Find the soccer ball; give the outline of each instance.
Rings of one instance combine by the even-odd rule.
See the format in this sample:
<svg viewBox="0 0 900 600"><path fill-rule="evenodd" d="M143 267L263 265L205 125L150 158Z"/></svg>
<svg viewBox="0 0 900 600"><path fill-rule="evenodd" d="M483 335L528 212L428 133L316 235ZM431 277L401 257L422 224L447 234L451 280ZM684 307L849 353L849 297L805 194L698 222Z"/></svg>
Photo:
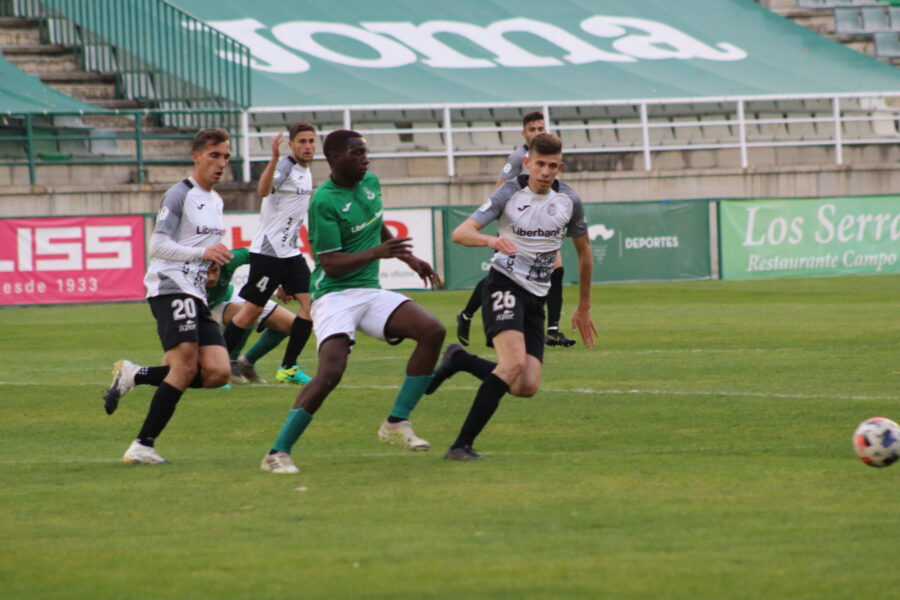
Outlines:
<svg viewBox="0 0 900 600"><path fill-rule="evenodd" d="M900 426L895 422L889 419L881 417L873 417L861 423L856 429L853 435L853 446L856 453L863 462L870 466L880 468L890 466L900 458Z"/></svg>

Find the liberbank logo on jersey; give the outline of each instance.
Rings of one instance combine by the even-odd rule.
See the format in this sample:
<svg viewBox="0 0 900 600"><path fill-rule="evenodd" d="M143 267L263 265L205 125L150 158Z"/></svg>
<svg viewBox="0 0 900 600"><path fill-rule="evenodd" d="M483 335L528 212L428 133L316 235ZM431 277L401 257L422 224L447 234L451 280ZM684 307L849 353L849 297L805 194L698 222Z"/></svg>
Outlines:
<svg viewBox="0 0 900 600"><path fill-rule="evenodd" d="M268 27L253 18L231 20L209 21L210 25L249 47L252 54L251 66L258 70L275 73L304 73L312 67L303 55L347 66L378 69L398 68L419 62L432 68L447 69L477 69L504 67L553 67L601 62L624 63L670 59L680 60L739 61L747 58L747 52L729 42L712 39L701 40L665 23L641 18L596 15L582 20L575 32L551 23L527 18L514 18L495 21L484 25L457 21L432 20L417 24L410 22L362 22L355 24L314 21L291 21ZM551 44L563 51L562 59L530 51L510 38L508 34L515 34L517 41L529 34L544 46ZM464 48L473 44L494 57L490 59L467 54ZM231 59L225 51L219 51L221 57Z"/></svg>

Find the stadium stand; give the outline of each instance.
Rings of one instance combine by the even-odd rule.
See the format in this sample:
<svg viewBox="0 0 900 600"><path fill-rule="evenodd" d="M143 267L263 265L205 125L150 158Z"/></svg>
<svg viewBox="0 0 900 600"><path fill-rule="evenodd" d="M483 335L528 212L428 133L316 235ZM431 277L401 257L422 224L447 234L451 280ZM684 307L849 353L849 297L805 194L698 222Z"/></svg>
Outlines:
<svg viewBox="0 0 900 600"><path fill-rule="evenodd" d="M897 161L897 108L891 96L855 94L846 74L870 71L886 82L886 91L900 92L896 79L802 31L785 29L785 24L762 11L753 15L758 37L777 31L802 38L814 59L837 61L835 72L815 83L818 94L790 85L790 78L765 88L766 78L751 82L756 92L729 93L707 90L702 79L677 89L672 82L692 75L678 72L679 63L667 61L674 78L665 69L653 71L658 78L650 87L672 90L655 98L639 90L621 99L510 102L510 98L484 99L475 81L447 90L445 103L407 102L430 84L423 78L413 90L397 89L390 103L379 99L366 106L365 95L354 93L354 105L343 106L315 101L314 93L337 86L314 86L306 106L284 105L284 98L298 97L291 88L278 88L271 72L253 71L254 102L246 101L243 122L227 121L227 127L241 139L235 145L242 162L234 171L237 178L253 179L269 158L271 136L299 118L315 123L323 136L335 128L352 127L365 132L384 179L435 178L492 182L502 157L521 141L521 115L534 109L545 111L550 129L561 135L572 158L569 171L601 180L608 171L631 171L651 179L664 169L678 171L687 178L693 169L771 169L878 165L879 169ZM188 72L177 85L152 54L145 54L120 32L99 32L96 15L53 12L64 0L26 0L0 4L0 43L7 60L67 94L108 110L89 114L62 114L32 123L39 135L31 143L40 161L28 174L40 184L71 184L74 171L96 169L91 181L106 178L113 184L167 182L185 163L176 149L197 128L212 121L202 108L240 106L227 95L244 84L230 84L213 99L201 97L202 87ZM873 0L757 0L760 5L854 48L900 57L895 8ZM8 117L0 143L9 158L22 158L22 117ZM174 3L200 16L207 0L184 0ZM22 184L24 168L16 165L5 181ZM190 26L220 36L214 21ZM797 62L799 54L766 58L766 62ZM52 156L74 168L54 171L48 163ZM253 10L234 0L227 0L231 10ZM729 9L747 10L745 3L725 2ZM469 89L472 102L451 96ZM697 97L681 96L694 87ZM325 176L320 160L316 177ZM243 186L249 199L253 186ZM634 84L627 76L618 83Z"/></svg>

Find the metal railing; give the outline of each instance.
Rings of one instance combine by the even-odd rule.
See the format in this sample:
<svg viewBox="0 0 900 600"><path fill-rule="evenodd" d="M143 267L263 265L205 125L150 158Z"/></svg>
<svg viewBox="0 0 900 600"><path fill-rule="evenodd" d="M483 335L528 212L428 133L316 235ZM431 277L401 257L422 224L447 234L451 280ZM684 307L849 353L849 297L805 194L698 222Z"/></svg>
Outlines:
<svg viewBox="0 0 900 600"><path fill-rule="evenodd" d="M116 165L134 166L130 182L145 183L147 166L191 164L190 143L197 131L214 120L216 126L223 126L231 133L233 160L239 161L240 136L239 132L240 112L235 109L144 109L140 110L117 110L89 115L78 113L55 113L51 115L23 114L6 114L0 118L0 167L27 167L29 185L41 184L40 171L46 167ZM92 119L120 119L128 128L95 127L88 122ZM174 118L185 124L182 128L160 127L161 122ZM147 150L151 146L156 147L156 151Z"/></svg>
<svg viewBox="0 0 900 600"><path fill-rule="evenodd" d="M248 48L165 0L0 0L0 16L14 16L42 20L42 42L72 47L85 71L118 74L120 91L128 98L142 101L149 106L178 109L189 107L245 108L251 105L250 53Z"/></svg>
<svg viewBox="0 0 900 600"><path fill-rule="evenodd" d="M900 92L875 94L799 95L588 102L564 102L524 108L517 104L392 105L329 107L259 107L241 113L243 181L250 181L252 162L269 160L268 138L294 120L309 120L318 126L323 136L336 128L355 128L369 138L370 158L442 157L446 160L448 177L456 176L456 158L468 156L504 156L521 141L521 113L532 110L542 110L549 129L563 138L565 154L629 154L641 156L644 170L652 171L655 154L668 151L727 150L737 151L741 168L754 166L750 152L757 149L814 146L832 148L835 165L844 164L843 150L847 146L894 144L900 143L900 107L888 106L886 99L900 97ZM488 134L496 143L473 143L477 134Z"/></svg>

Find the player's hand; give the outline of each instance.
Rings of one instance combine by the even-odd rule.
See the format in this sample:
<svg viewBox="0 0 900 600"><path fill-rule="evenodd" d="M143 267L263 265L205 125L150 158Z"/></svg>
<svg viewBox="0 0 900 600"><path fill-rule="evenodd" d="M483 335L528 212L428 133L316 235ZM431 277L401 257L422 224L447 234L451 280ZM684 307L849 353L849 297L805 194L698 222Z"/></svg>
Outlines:
<svg viewBox="0 0 900 600"><path fill-rule="evenodd" d="M279 301L283 303L287 304L294 301L294 297L287 294L284 289L283 286L279 286L276 290L275 294Z"/></svg>
<svg viewBox="0 0 900 600"><path fill-rule="evenodd" d="M572 316L572 330L580 332L579 333L586 348L593 348L595 344L595 338L599 335L592 319L589 309L577 307Z"/></svg>
<svg viewBox="0 0 900 600"><path fill-rule="evenodd" d="M443 283L430 264L414 256L410 256L403 261L422 279L426 286L434 289L443 288Z"/></svg>
<svg viewBox="0 0 900 600"><path fill-rule="evenodd" d="M410 237L392 238L373 248L374 253L376 258L395 258L404 259L412 256L412 246Z"/></svg>
<svg viewBox="0 0 900 600"><path fill-rule="evenodd" d="M488 246L495 251L507 255L516 254L518 250L514 242L508 238L498 237L493 237L488 240Z"/></svg>
<svg viewBox="0 0 900 600"><path fill-rule="evenodd" d="M283 133L278 133L273 137L272 142L272 160L277 161L280 156L280 152L279 145L280 147L280 142L283 136Z"/></svg>
<svg viewBox="0 0 900 600"><path fill-rule="evenodd" d="M233 256L229 249L224 245L222 243L206 248L202 256L203 259L210 261L218 265L222 265L230 261Z"/></svg>

